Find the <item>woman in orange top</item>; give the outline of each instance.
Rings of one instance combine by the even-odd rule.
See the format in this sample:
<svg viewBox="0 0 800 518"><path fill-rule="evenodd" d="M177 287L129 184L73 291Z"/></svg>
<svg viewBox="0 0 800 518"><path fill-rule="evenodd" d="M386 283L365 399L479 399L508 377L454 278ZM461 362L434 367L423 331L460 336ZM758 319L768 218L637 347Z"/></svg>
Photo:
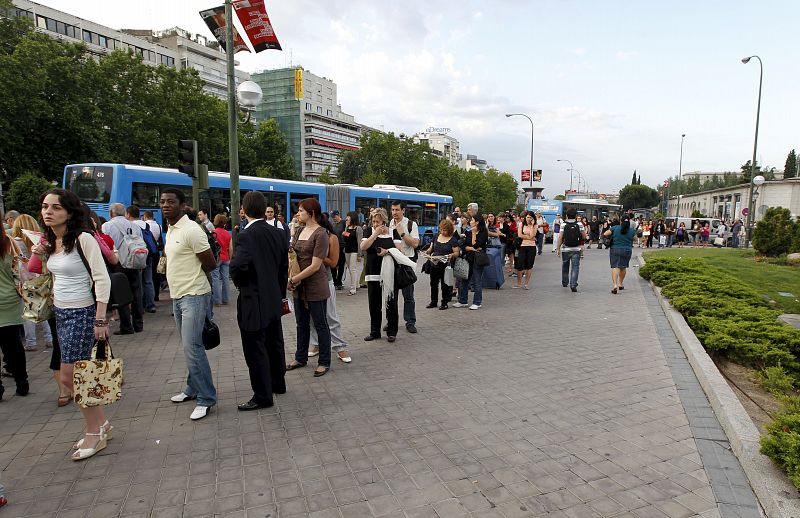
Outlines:
<svg viewBox="0 0 800 518"><path fill-rule="evenodd" d="M533 214L529 211L523 213L523 217L517 224L518 237L522 239L521 245L515 252L516 256L517 284L512 288L520 288L529 289L530 280L537 250L536 244L537 228L537 223ZM525 284L522 286L523 271L525 275Z"/></svg>

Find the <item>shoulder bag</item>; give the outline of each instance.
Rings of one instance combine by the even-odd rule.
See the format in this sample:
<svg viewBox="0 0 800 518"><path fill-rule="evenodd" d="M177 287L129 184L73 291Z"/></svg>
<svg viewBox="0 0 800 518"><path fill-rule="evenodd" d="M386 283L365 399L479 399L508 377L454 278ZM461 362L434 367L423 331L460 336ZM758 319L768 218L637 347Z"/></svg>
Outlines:
<svg viewBox="0 0 800 518"><path fill-rule="evenodd" d="M21 295L23 302L23 310L22 317L26 320L37 323L45 322L54 315L53 304L53 279L52 275L46 268L46 262L42 262L42 273L39 275L24 281L21 286Z"/></svg>
<svg viewBox="0 0 800 518"><path fill-rule="evenodd" d="M297 254L294 248L295 243L296 243L302 229L298 229L293 238L292 243L288 251L288 277L291 278L301 273L301 269L297 258Z"/></svg>
<svg viewBox="0 0 800 518"><path fill-rule="evenodd" d="M100 341L96 340L92 348L90 359L75 361L73 373L73 387L76 403L84 408L111 404L121 398L123 360L114 357L107 339Z"/></svg>
<svg viewBox="0 0 800 518"><path fill-rule="evenodd" d="M475 264L478 266L483 267L490 266L491 262L489 257L485 250L479 250L475 252Z"/></svg>
<svg viewBox="0 0 800 518"><path fill-rule="evenodd" d="M210 350L216 348L221 342L220 332L218 326L211 320L206 317L202 332L202 339L205 350Z"/></svg>
<svg viewBox="0 0 800 518"><path fill-rule="evenodd" d="M417 278L413 268L403 264L399 264L395 262L394 279L394 288L402 290L403 289L414 284L417 280Z"/></svg>
<svg viewBox="0 0 800 518"><path fill-rule="evenodd" d="M468 261L464 258L459 256L455 260L453 264L453 273L456 278L465 280L469 278L469 270L470 266Z"/></svg>

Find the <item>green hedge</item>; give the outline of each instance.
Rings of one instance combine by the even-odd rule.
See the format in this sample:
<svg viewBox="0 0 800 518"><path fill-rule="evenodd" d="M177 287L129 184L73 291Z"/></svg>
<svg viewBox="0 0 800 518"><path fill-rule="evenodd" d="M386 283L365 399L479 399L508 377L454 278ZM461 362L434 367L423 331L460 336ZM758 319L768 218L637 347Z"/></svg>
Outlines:
<svg viewBox="0 0 800 518"><path fill-rule="evenodd" d="M722 269L713 266L701 259L684 259L650 255L640 274L661 288L663 294L684 317L704 347L713 355L723 356L736 362L762 370L771 367L781 367L794 381L795 386L800 386L800 330L776 320L780 312L772 309L756 291ZM800 488L800 398L787 398L785 408L775 421L768 426L768 435L762 438L762 452L786 470L795 486Z"/></svg>

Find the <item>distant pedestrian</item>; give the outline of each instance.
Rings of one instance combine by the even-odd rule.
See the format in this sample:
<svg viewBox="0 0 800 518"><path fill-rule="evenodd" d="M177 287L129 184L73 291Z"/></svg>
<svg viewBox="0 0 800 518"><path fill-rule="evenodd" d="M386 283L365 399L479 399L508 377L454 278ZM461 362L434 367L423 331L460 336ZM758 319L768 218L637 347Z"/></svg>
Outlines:
<svg viewBox="0 0 800 518"><path fill-rule="evenodd" d="M120 320L120 329L114 332L115 335L125 335L143 331L143 311L141 277L141 270L131 268L121 267L120 270L127 279L134 298L130 304L119 305L118 309ZM126 218L126 207L120 203L112 203L109 209L111 219L102 225L102 232L112 237L116 250L122 250L123 241L128 234L142 238L141 227L137 224L130 221ZM125 265L127 258L120 254L120 261Z"/></svg>
<svg viewBox="0 0 800 518"><path fill-rule="evenodd" d="M559 212L553 220L551 227L553 231L553 241L552 252L556 252L559 248L560 233L563 225L563 221Z"/></svg>
<svg viewBox="0 0 800 518"><path fill-rule="evenodd" d="M339 210L333 210L330 215L329 223L334 234L337 238L339 242L339 246L338 250L339 254L338 262L332 269L335 290L343 290L343 277L345 272L346 262L344 247L344 239L343 235L346 223L342 218Z"/></svg>
<svg viewBox="0 0 800 518"><path fill-rule="evenodd" d="M562 260L562 276L561 280L563 288L569 286L572 292L577 292L581 253L581 242L587 239L586 229L582 223L576 220L576 216L577 212L575 208L568 208L566 212L566 220L563 224L562 230L559 234L559 241L557 244L557 254L561 256Z"/></svg>
<svg viewBox="0 0 800 518"><path fill-rule="evenodd" d="M284 343L281 320L282 312L282 302L288 283L288 245L283 231L265 222L263 218L267 201L259 191L250 191L244 197L242 203L245 211L246 223L239 235L236 253L230 263L231 278L239 290L237 305L237 317L245 360L248 367L251 387L253 394L249 401L238 405L239 411L249 411L274 406L273 395L286 393L284 353ZM222 215L216 215L215 224L220 223Z"/></svg>
<svg viewBox="0 0 800 518"><path fill-rule="evenodd" d="M536 234L535 238L537 251L537 255L542 255L544 242L547 233L549 229L549 226L546 221L541 212L542 211L537 211L535 215L536 227Z"/></svg>
<svg viewBox="0 0 800 518"><path fill-rule="evenodd" d="M4 231L0 235L0 349L8 371L14 378L16 385L16 394L26 396L29 391L29 386L26 365L26 355L21 339L22 334L21 301L18 286L19 281L17 270L20 259L20 254L13 240ZM0 380L0 400L3 396L4 388Z"/></svg>
<svg viewBox="0 0 800 518"><path fill-rule="evenodd" d="M220 247L218 264L212 273L212 301L215 306L222 305L227 305L229 301L229 294L230 264L233 251L233 243L231 234L225 228L228 222L227 217L222 214L217 214L214 219L214 223L215 229L213 233Z"/></svg>
<svg viewBox="0 0 800 518"><path fill-rule="evenodd" d="M688 233L684 222L681 222L679 226L676 231L676 238L678 248L683 248L687 240Z"/></svg>
<svg viewBox="0 0 800 518"><path fill-rule="evenodd" d="M345 221L345 231L343 232L346 267L350 284L348 295L355 295L359 285L359 281L363 267L363 258L364 252L360 250L360 244L363 237L363 230L359 222L358 212L349 212Z"/></svg>
<svg viewBox="0 0 800 518"><path fill-rule="evenodd" d="M178 403L196 399L198 403L189 417L193 420L203 419L217 402L217 395L206 351L203 344L202 333L211 298L211 286L207 276L216 266L216 261L210 247L206 233L186 215L185 194L179 188L169 187L161 191L160 208L169 225L165 242L165 253L167 257L166 275L173 303L174 317L183 348L188 371L187 384L183 391L171 397L171 401Z"/></svg>
<svg viewBox="0 0 800 518"><path fill-rule="evenodd" d="M398 320L397 299L398 291L393 284L389 287L382 278L384 258L395 245L391 232L388 226L388 217L384 208L378 208L371 212L371 227L366 230L360 246L365 253L365 279L368 288L368 302L370 318L370 331L363 341L372 341L381 338L381 326L384 310L386 315L387 323L386 331L389 342L395 342L398 329ZM389 272L388 265L385 272L388 278Z"/></svg>
<svg viewBox="0 0 800 518"><path fill-rule="evenodd" d="M537 225L535 217L530 211L525 211L517 225L517 231L520 242L515 252L516 256L515 267L517 275L517 283L511 288L520 288L529 289L529 285L536 256L536 245ZM525 285L523 286L522 281L524 275L525 277Z"/></svg>
<svg viewBox="0 0 800 518"><path fill-rule="evenodd" d="M159 248L159 253L152 254L150 273L153 289L153 294L152 298L153 304L150 309L155 310L155 301L159 301L159 294L161 285L162 277L157 271L158 262L163 251L163 242L162 229L158 222L154 220L154 215L152 210L145 210L143 213L143 220L152 234ZM149 299L145 294L145 298L146 304ZM145 310L148 311L148 306L145 306ZM147 275L146 271L143 275Z"/></svg>
<svg viewBox="0 0 800 518"><path fill-rule="evenodd" d="M214 231L214 226L211 220L210 220L206 211L202 209L197 209L196 222L204 226L209 233Z"/></svg>
<svg viewBox="0 0 800 518"><path fill-rule="evenodd" d="M740 219L736 219L732 226L732 248L739 248L740 240L740 234L743 227L742 223Z"/></svg>
<svg viewBox="0 0 800 518"><path fill-rule="evenodd" d="M483 273L487 265L481 263L480 256L486 257L486 248L488 241L488 232L484 221L479 213L470 218L470 230L466 233L464 242L462 246L463 255L469 264L469 275L467 279L459 279L458 296L458 301L453 304L453 308L467 307L471 310L479 310L482 306ZM469 306L468 301L470 291L473 291L473 303Z"/></svg>
<svg viewBox="0 0 800 518"><path fill-rule="evenodd" d="M630 221L627 217L623 217L622 221L617 225L613 226L603 234L611 240L610 259L610 263L612 274L613 289L611 290L612 294L617 294L619 290L624 290L624 280L629 263L632 255L633 239L636 230L630 225Z"/></svg>

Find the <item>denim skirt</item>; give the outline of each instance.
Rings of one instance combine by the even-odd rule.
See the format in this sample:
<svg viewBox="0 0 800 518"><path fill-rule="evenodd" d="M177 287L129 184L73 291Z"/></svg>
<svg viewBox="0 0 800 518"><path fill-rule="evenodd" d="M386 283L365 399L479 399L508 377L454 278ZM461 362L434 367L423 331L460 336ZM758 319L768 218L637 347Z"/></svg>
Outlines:
<svg viewBox="0 0 800 518"><path fill-rule="evenodd" d="M89 359L94 341L94 318L96 313L95 306L91 305L84 308L55 308L57 335L61 350L61 363L71 364L77 361Z"/></svg>
<svg viewBox="0 0 800 518"><path fill-rule="evenodd" d="M610 251L610 264L611 268L628 268L629 264L632 254L632 249L612 248Z"/></svg>

